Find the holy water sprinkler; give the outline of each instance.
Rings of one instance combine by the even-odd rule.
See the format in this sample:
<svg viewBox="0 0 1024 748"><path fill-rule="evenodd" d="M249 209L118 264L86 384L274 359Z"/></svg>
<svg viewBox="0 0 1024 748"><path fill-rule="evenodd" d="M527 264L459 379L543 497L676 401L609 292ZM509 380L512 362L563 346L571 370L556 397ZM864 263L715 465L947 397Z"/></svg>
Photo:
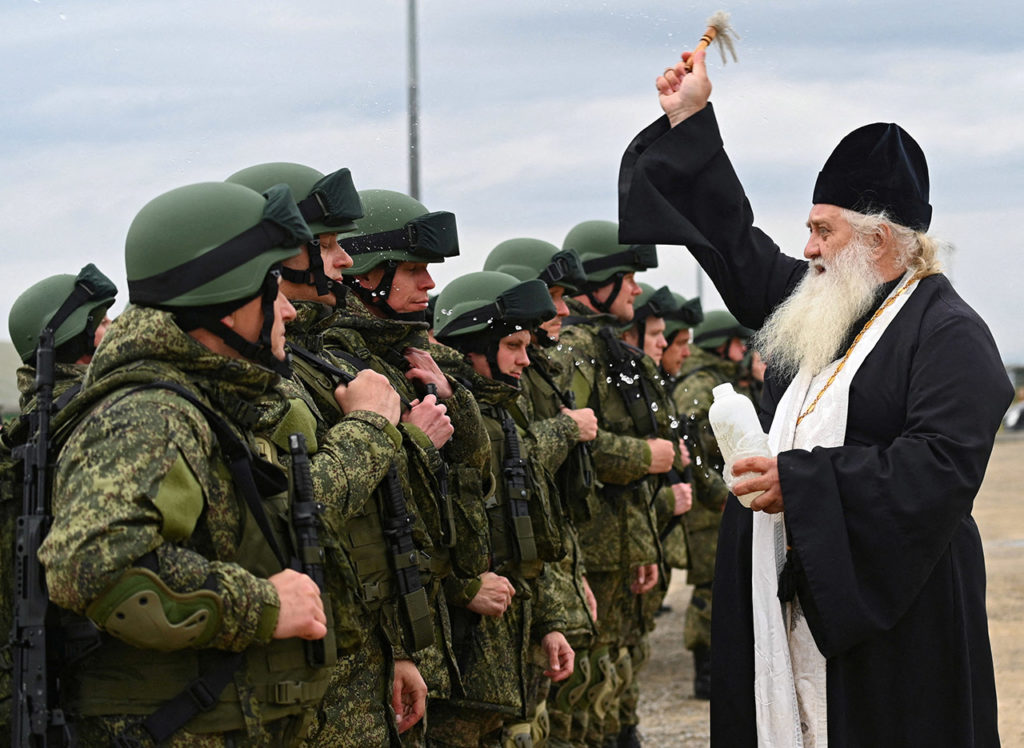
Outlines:
<svg viewBox="0 0 1024 748"><path fill-rule="evenodd" d="M727 63L726 54L727 49L734 60L738 62L734 46L734 39L741 38L730 25L728 12L720 10L713 14L708 20L708 28L696 46L694 53L706 48L713 42L717 42L723 63ZM685 64L687 70L692 70L693 55Z"/></svg>

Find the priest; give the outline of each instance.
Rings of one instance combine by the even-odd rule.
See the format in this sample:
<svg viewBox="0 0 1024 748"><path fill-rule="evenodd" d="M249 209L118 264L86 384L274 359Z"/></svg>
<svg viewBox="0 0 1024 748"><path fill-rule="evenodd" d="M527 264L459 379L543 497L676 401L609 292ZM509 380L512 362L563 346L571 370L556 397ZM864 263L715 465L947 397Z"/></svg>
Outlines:
<svg viewBox="0 0 1024 748"><path fill-rule="evenodd" d="M664 116L642 131L627 148L620 171L620 242L686 244L742 325L761 329L755 344L768 362L761 417L774 457L739 460L727 469L735 495L763 491L748 510L730 497L721 526L713 597L711 734L713 746L998 746L995 684L985 605L985 574L982 544L971 511L988 462L996 430L1013 392L989 329L940 272L941 244L930 235L929 178L924 154L912 137L896 124L873 123L847 134L826 161L814 185L803 261L786 255L754 224L752 209L722 146L702 51L665 70L656 82Z"/></svg>

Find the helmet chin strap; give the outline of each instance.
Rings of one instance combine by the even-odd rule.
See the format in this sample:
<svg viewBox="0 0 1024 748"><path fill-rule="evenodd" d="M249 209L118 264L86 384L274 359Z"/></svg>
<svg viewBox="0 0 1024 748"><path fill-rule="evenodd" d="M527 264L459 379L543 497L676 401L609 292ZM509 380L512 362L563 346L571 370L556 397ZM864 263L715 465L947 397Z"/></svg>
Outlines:
<svg viewBox="0 0 1024 748"><path fill-rule="evenodd" d="M510 385L518 389L520 385L518 380L513 377L503 373L498 365L497 356L500 345L501 337L492 337L489 338L483 353L491 371L491 379L504 384Z"/></svg>
<svg viewBox="0 0 1024 748"><path fill-rule="evenodd" d="M614 275L612 282L613 284L611 292L603 302L599 301L595 296L597 289L590 290L586 292L586 296L596 310L602 313L609 314L612 305L618 296L622 288L625 273L619 272Z"/></svg>
<svg viewBox="0 0 1024 748"><path fill-rule="evenodd" d="M378 309L388 318L401 321L420 322L426 321L425 310L402 313L395 311L387 302L391 292L394 279L399 263L390 260L385 263L385 271L376 287L371 289L361 284L355 275L344 276L344 282L348 289L352 291L368 306Z"/></svg>
<svg viewBox="0 0 1024 748"><path fill-rule="evenodd" d="M334 293L339 304L344 296L344 286L326 275L321 254L319 237L315 237L305 245L309 265L305 271L282 266L280 270L283 279L296 284L312 286L316 288L318 296L323 296L329 293Z"/></svg>
<svg viewBox="0 0 1024 748"><path fill-rule="evenodd" d="M284 361L278 359L273 353L272 332L275 319L275 305L278 292L277 273L270 272L264 280L261 295L261 310L264 318L259 336L256 342L247 340L217 318L202 321L201 326L219 338L227 345L246 359L263 366L285 377L290 377L292 373L290 359L287 355Z"/></svg>

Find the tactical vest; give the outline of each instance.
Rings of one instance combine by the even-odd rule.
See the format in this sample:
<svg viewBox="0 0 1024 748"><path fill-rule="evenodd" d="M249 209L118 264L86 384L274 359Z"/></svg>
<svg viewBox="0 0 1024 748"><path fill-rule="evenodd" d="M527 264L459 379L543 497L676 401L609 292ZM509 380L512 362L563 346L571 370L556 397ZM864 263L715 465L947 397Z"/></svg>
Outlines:
<svg viewBox="0 0 1024 748"><path fill-rule="evenodd" d="M416 652L433 643L433 617L425 590L429 586L434 569L430 556L412 547L400 555L389 538L396 522L400 526L411 525L412 517L408 514L398 472L393 466L389 474L374 491L358 512L345 525L341 542L354 567L363 602L369 611L382 614L384 621L397 621L399 631L390 631L391 635L401 634L401 645L406 652ZM335 381L306 357L297 356L292 359L295 375L307 388L318 391L318 400L332 403L337 414L340 408L334 398ZM390 505L403 508L404 514L386 511ZM403 574L412 579L411 583L403 584L399 578Z"/></svg>
<svg viewBox="0 0 1024 748"><path fill-rule="evenodd" d="M64 702L71 713L82 716L127 715L149 716L183 702L199 711L184 725L194 733L218 733L255 728L254 723L267 723L294 716L304 723L312 720L313 710L325 693L331 669L309 667L302 639L276 639L265 645L254 645L239 654L217 650L144 651L103 633L98 648L74 663L70 670ZM267 470L256 470L256 477L268 476L260 482L259 510L254 511L244 500L236 480L235 497L244 518L237 556L233 561L256 576L266 578L284 569L273 548L292 550L292 530L286 479L277 469L267 465ZM176 390L184 385L155 381L140 367L126 377L147 388ZM69 433L96 401L59 425ZM336 651L331 627L324 644L328 652ZM222 455L214 469L227 478L228 471ZM216 696L209 684L229 681ZM193 404L204 399L192 390ZM135 390L121 389L123 398ZM269 477L277 475L276 486Z"/></svg>
<svg viewBox="0 0 1024 748"><path fill-rule="evenodd" d="M562 536L565 518L557 516L550 502L550 494L537 475L536 467L530 460L519 431L525 424L522 414L514 407L507 409L495 404L481 403L480 407L492 447L492 471L496 479L496 492L484 502L488 516L494 569L500 569L507 564L518 564L525 579L534 578L540 573L544 561L557 561L564 558L566 551Z"/></svg>

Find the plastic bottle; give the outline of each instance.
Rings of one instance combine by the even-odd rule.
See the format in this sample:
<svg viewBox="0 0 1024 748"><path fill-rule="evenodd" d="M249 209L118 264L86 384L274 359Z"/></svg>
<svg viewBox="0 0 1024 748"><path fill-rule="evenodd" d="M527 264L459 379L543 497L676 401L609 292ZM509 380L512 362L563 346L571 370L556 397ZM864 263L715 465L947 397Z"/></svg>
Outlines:
<svg viewBox="0 0 1024 748"><path fill-rule="evenodd" d="M772 457L767 438L757 417L753 403L746 397L735 392L731 383L724 383L712 389L714 400L709 409L708 417L726 465L726 471L731 473L731 467L738 459L750 457ZM751 472L737 476L725 475L727 485L731 486L749 477L754 477L759 474ZM764 491L756 491L737 497L741 504L747 506Z"/></svg>

